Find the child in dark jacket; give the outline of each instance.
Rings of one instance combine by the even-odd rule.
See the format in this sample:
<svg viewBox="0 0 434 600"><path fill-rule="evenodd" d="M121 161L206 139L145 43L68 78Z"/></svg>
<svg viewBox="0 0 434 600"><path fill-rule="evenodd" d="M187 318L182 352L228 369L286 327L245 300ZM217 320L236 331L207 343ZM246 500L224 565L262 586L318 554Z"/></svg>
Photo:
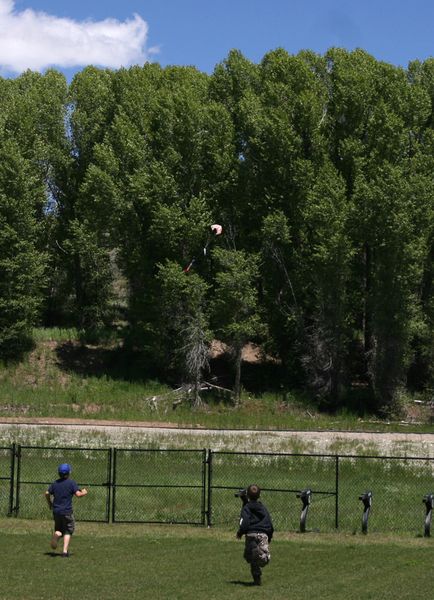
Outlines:
<svg viewBox="0 0 434 600"><path fill-rule="evenodd" d="M259 501L260 493L259 485L253 484L247 488L247 501L244 505L241 511L239 528L236 535L239 540L245 534L245 543L244 558L250 564L254 585L261 585L261 568L267 565L270 559L269 544L273 536L274 530L270 515L265 505Z"/></svg>

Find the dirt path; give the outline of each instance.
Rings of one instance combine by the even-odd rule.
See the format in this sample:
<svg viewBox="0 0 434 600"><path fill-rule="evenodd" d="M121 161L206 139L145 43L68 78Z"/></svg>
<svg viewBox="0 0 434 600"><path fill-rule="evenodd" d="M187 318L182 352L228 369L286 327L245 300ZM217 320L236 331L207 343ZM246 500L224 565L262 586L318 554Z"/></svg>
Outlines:
<svg viewBox="0 0 434 600"><path fill-rule="evenodd" d="M413 433L344 431L262 430L207 429L202 427L190 427L168 422L128 421L118 421L71 418L56 418L0 417L0 438L27 443L40 439L48 440L53 445L102 442L127 447L154 445L162 447L176 447L189 446L246 451L257 450L259 440L262 451L279 452L303 452L352 454L367 453L389 455L419 456L434 458L434 433Z"/></svg>
<svg viewBox="0 0 434 600"><path fill-rule="evenodd" d="M119 427L172 428L176 429L180 427L175 423L151 421L153 422L143 421L127 421L105 420L92 419L70 418L46 417L0 417L0 424L15 424L65 426L64 425L92 427Z"/></svg>
<svg viewBox="0 0 434 600"><path fill-rule="evenodd" d="M256 433L288 436L295 435L308 438L312 437L329 439L334 438L375 441L385 439L393 441L410 441L419 442L424 441L434 443L434 433L398 432L377 432L355 431L323 430L280 430L234 429L209 429L202 426L182 426L176 423L152 421L127 421L69 418L45 417L0 417L0 425L6 425L65 426L90 429L107 428L128 428L154 430L168 429L183 432L205 434L203 433L220 435L226 432L231 435L237 433L246 435Z"/></svg>
<svg viewBox="0 0 434 600"><path fill-rule="evenodd" d="M214 433L220 435L225 432L232 435L235 433L246 434L258 433L267 434L295 435L308 437L331 438L362 439L368 441L375 441L381 438L396 441L430 441L434 444L434 433L398 432L377 432L355 431L323 430L284 430L230 429L214 429L201 426L186 426L175 423L154 421L127 421L49 417L0 417L0 425L5 425L66 426L91 429L106 428L126 428L158 430L169 429L192 434L196 431L201 434L206 433L210 435Z"/></svg>

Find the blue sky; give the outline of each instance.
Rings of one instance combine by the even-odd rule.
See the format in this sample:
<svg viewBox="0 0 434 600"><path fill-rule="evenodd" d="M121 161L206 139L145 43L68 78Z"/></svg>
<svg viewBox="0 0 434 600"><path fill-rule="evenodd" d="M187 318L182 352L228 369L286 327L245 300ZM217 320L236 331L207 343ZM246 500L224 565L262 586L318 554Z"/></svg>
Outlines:
<svg viewBox="0 0 434 600"><path fill-rule="evenodd" d="M414 59L422 60L434 55L434 3L430 0L323 0L102 0L0 0L0 75L13 76L27 68L42 71L51 65L70 75L90 63L113 68L154 60L162 64L194 65L201 70L211 73L217 63L224 59L231 48L238 48L249 58L257 63L267 51L282 46L291 54L307 48L323 54L332 45L351 49L362 47L378 59L404 66Z"/></svg>

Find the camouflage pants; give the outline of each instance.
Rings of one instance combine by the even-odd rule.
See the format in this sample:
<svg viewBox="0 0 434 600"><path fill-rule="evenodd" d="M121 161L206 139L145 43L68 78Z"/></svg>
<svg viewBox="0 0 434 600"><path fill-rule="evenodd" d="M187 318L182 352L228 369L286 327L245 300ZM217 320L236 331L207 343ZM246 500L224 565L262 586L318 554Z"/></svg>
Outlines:
<svg viewBox="0 0 434 600"><path fill-rule="evenodd" d="M270 557L268 537L266 533L250 533L245 535L245 542L244 559L254 567L263 567L268 564Z"/></svg>

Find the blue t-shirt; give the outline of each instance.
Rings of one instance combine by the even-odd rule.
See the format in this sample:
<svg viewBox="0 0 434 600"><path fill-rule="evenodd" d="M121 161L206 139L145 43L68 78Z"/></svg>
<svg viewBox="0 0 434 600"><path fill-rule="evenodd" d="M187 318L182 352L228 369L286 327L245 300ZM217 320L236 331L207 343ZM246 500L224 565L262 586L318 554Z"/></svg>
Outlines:
<svg viewBox="0 0 434 600"><path fill-rule="evenodd" d="M63 479L61 478L52 483L47 490L53 497L53 513L61 515L64 515L72 513L72 499L76 492L80 489L75 481L69 478Z"/></svg>

